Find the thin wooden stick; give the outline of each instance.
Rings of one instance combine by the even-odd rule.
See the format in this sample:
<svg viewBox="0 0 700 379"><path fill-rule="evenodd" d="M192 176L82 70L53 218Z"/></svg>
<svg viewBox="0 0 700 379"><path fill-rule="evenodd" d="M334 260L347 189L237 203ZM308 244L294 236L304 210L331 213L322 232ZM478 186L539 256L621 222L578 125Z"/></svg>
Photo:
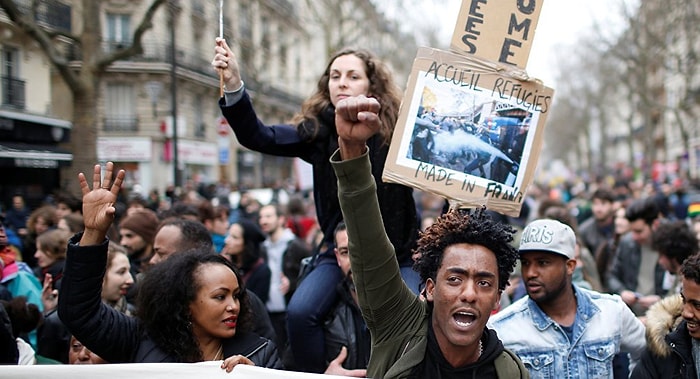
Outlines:
<svg viewBox="0 0 700 379"><path fill-rule="evenodd" d="M223 39L223 0L219 0L219 37ZM224 86L223 71L221 71L219 76L220 82L219 80L220 92L220 97L224 97Z"/></svg>

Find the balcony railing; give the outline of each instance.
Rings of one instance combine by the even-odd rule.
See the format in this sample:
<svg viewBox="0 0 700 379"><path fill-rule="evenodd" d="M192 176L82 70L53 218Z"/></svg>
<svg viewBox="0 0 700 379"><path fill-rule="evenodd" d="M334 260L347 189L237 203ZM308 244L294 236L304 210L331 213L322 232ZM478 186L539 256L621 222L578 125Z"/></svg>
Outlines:
<svg viewBox="0 0 700 379"><path fill-rule="evenodd" d="M102 44L102 48L105 52L110 53L120 50L122 50L130 46L132 42L122 41L103 41Z"/></svg>
<svg viewBox="0 0 700 379"><path fill-rule="evenodd" d="M201 52L185 49L177 48L176 62L179 67L201 74L209 76L216 76L207 57L203 56ZM143 53L126 59L124 61L138 62L167 63L171 63L170 47L170 43L143 43ZM104 52L108 53L131 46L129 42L102 41L102 48ZM69 59L78 61L82 60L82 55L80 49L74 45L69 47L70 50Z"/></svg>
<svg viewBox="0 0 700 379"><path fill-rule="evenodd" d="M193 49L189 49L177 48L176 63L179 68L187 70L203 75L216 78L216 74L211 67L211 63L207 56ZM170 64L171 60L170 47L170 43L143 43L143 53L123 60L129 62ZM263 91L267 94L288 102L301 104L303 100L276 87L262 84L255 75L250 75L247 71L242 73L243 79L249 88L264 89ZM103 41L102 44L103 51L108 52L128 47L122 43ZM71 46L70 60L82 60L80 50L75 46ZM241 61L246 61L244 50Z"/></svg>
<svg viewBox="0 0 700 379"><path fill-rule="evenodd" d="M25 81L12 77L2 76L2 104L5 106L10 106L19 109L25 109Z"/></svg>
<svg viewBox="0 0 700 379"><path fill-rule="evenodd" d="M104 118L104 131L119 132L134 132L138 131L139 127L138 116L109 116Z"/></svg>
<svg viewBox="0 0 700 379"><path fill-rule="evenodd" d="M71 6L63 3L57 0L42 0L36 4L35 20L38 24L58 31L67 32L71 32ZM20 11L24 14L31 14L33 0L14 0L15 3Z"/></svg>

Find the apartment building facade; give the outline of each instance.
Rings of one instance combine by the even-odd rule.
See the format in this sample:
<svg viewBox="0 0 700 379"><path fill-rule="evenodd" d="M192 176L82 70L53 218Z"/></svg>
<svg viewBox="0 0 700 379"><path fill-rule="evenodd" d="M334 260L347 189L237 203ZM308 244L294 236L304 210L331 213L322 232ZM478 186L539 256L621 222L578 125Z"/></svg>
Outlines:
<svg viewBox="0 0 700 379"><path fill-rule="evenodd" d="M162 193L174 183L190 188L202 183L224 182L246 188L295 185L299 164L291 159L261 155L241 147L221 117L218 104L219 80L211 65L215 37L219 35L219 2L210 0L168 0L158 9L153 18L152 27L142 37L143 53L114 62L100 78L96 126L98 161L111 161L127 171L126 186L145 194L153 188ZM240 61L243 78L261 119L270 124L286 122L299 110L303 99L312 93L332 51L347 46L368 48L389 61L400 83L404 83L415 53L415 40L399 32L395 24L383 18L369 0L307 0L295 2L284 0L225 0L223 10L223 33ZM35 191L46 194L59 187L58 172L57 165L70 165L73 152L60 150L57 145L70 139L73 104L69 87L43 56L43 52L5 18L0 18L0 36L3 54L3 103L0 107L0 134L8 129L2 124L6 113L5 96L15 99L7 89L24 80L25 113L40 116L55 141L51 147L52 175L40 170L35 178L3 192L26 192L33 182L47 182ZM148 0L105 0L100 3L101 47L106 53L129 47L135 29L152 2ZM51 0L42 3L61 10L65 17L57 27L74 32L82 29L81 2L76 0ZM81 51L67 42L73 67L80 67L83 57ZM18 62L20 70L12 72L13 62ZM30 0L16 0L17 4L29 5ZM0 150L0 163L8 161ZM2 133L1 150L7 146ZM53 8L47 14L58 15Z"/></svg>
<svg viewBox="0 0 700 379"><path fill-rule="evenodd" d="M72 123L57 112L51 97L51 66L42 49L12 23L4 13L0 12L0 169L2 176L0 186L0 204L9 204L13 194L22 193L29 205L38 205L46 195L59 186L60 167L69 166L73 157L72 153L58 146L70 139ZM36 21L39 25L57 33L70 31L71 23L71 8L65 4L55 1L46 1L41 3L37 10ZM27 9L30 2L22 1L16 5L21 9Z"/></svg>

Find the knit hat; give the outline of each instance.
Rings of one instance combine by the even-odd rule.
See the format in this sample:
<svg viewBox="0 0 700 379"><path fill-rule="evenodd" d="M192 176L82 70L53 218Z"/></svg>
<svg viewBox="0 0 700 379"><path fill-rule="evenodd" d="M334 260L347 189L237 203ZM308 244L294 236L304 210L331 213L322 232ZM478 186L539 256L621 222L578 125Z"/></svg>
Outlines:
<svg viewBox="0 0 700 379"><path fill-rule="evenodd" d="M521 254L526 252L539 251L554 253L562 255L570 259L575 259L575 254L576 238L572 229L567 225L555 220L549 219L540 219L532 222L525 227L521 237L519 251Z"/></svg>
<svg viewBox="0 0 700 379"><path fill-rule="evenodd" d="M126 216L122 220L119 225L119 228L128 229L141 237L148 244L153 244L155 235L159 224L159 220L155 212L149 209L145 208L143 209L134 209Z"/></svg>
<svg viewBox="0 0 700 379"><path fill-rule="evenodd" d="M700 201L694 201L689 204L688 209L688 217L692 219L696 217L700 216Z"/></svg>

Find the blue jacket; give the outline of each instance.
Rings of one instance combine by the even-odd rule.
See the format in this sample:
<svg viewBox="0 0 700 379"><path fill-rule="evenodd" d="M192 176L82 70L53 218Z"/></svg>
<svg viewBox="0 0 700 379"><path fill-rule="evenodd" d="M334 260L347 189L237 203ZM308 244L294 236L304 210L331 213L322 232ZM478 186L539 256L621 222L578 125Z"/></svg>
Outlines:
<svg viewBox="0 0 700 379"><path fill-rule="evenodd" d="M571 342L560 325L553 320L528 296L520 299L492 317L488 325L497 331L505 346L519 356L530 372L530 378L570 378L574 379L601 378L613 378L613 357L620 351L629 353L633 364L638 361L645 347L644 326L621 299L618 295L603 294L574 286L577 303L577 310Z"/></svg>

